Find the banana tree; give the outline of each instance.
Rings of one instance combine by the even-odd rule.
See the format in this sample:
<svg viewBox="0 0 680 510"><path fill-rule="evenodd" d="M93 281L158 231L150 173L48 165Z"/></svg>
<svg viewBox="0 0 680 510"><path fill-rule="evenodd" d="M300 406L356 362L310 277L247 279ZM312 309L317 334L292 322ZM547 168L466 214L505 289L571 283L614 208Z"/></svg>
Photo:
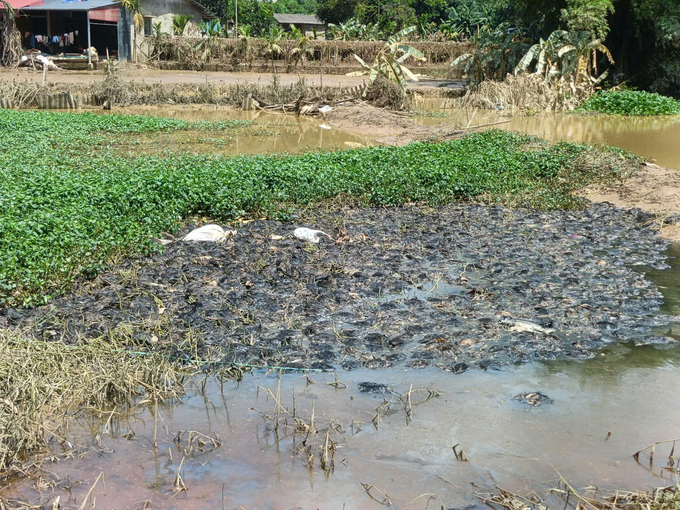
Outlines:
<svg viewBox="0 0 680 510"><path fill-rule="evenodd" d="M4 9L4 14L0 21L0 64L8 67L17 65L23 53L22 49L20 33L16 26L16 19L17 13L7 0L1 0L0 4Z"/></svg>
<svg viewBox="0 0 680 510"><path fill-rule="evenodd" d="M274 64L274 57L279 54L283 50L280 44L283 37L283 31L278 27L270 27L269 31L264 35L268 56L269 54L271 58L272 68L275 75L276 71Z"/></svg>
<svg viewBox="0 0 680 510"><path fill-rule="evenodd" d="M425 59L422 52L402 42L405 37L416 30L415 25L404 29L390 37L383 48L378 52L372 65L370 66L363 60L358 55L354 54L355 59L361 64L365 70L349 74L355 76L368 75L371 85L380 76L399 85L403 92L406 92L407 82L407 78L417 82L419 80L403 63L411 57L417 60L424 61Z"/></svg>
<svg viewBox="0 0 680 510"><path fill-rule="evenodd" d="M252 26L250 25L242 25L238 27L239 38L237 49L238 54L248 63L249 70L251 68L254 56L254 48Z"/></svg>
<svg viewBox="0 0 680 510"><path fill-rule="evenodd" d="M121 4L126 10L130 12L133 18L133 38L134 42L133 47L133 60L137 61L137 30L143 30L144 24L144 19L141 6L141 0L121 0Z"/></svg>
<svg viewBox="0 0 680 510"><path fill-rule="evenodd" d="M192 15L187 16L185 15L173 15L173 31L174 35L178 36L182 36L190 20L191 20L195 17Z"/></svg>
<svg viewBox="0 0 680 510"><path fill-rule="evenodd" d="M313 51L310 46L310 38L304 32L293 25L291 25L291 37L296 40L297 46L291 50L291 56L294 60L296 67L298 63L301 60L304 67L307 56L313 56Z"/></svg>
<svg viewBox="0 0 680 510"><path fill-rule="evenodd" d="M479 37L475 36L473 40L475 44L475 52L461 55L452 62L451 67L463 67L463 72L468 76L471 83L476 86L487 78L503 80L509 71L515 68L518 58L526 49L527 45L524 41L523 33L506 24L501 24L493 30L484 30Z"/></svg>
<svg viewBox="0 0 680 510"><path fill-rule="evenodd" d="M215 19L202 23L199 26L203 34L203 38L201 40L196 46L196 50L201 51L202 60L209 61L218 50L218 38L222 33L222 27L219 20Z"/></svg>
<svg viewBox="0 0 680 510"><path fill-rule="evenodd" d="M597 53L599 52L605 55L610 63L614 63L613 57L607 47L598 39L592 39L591 34L585 31L571 32L560 30L554 32L545 40L541 39L538 43L532 46L522 58L515 68L515 74L533 69L534 74L542 76L545 82L549 83L563 78L569 81L574 85L585 83L594 86L602 82L608 74L608 70L597 76Z"/></svg>

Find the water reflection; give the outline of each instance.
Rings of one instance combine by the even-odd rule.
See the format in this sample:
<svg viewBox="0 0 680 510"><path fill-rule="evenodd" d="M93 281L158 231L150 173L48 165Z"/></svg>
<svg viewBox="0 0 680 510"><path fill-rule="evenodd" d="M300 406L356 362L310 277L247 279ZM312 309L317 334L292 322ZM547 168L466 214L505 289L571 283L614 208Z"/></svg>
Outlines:
<svg viewBox="0 0 680 510"><path fill-rule="evenodd" d="M621 117L601 115L584 115L568 113L543 112L533 116L516 115L503 111L499 112L478 110L473 121L474 126L504 120L511 120L506 124L502 124L494 127L501 129L520 132L538 136L553 141L564 141L584 143L601 143L623 148L640 155L655 159L659 165L680 170L680 116L644 117ZM451 114L443 118L421 118L417 121L424 125L432 125L442 123L467 124L466 115L464 111L450 109L451 104L445 100L430 97L425 103L425 109L438 110Z"/></svg>
<svg viewBox="0 0 680 510"><path fill-rule="evenodd" d="M142 144L143 152L145 143L149 151L186 152L198 154L211 153L226 155L281 153L298 153L316 150L338 150L364 147L373 144L367 138L355 135L327 126L322 119L297 117L293 115L284 115L270 114L259 111L244 111L215 106L187 107L154 107L118 108L108 113L144 115L175 118L190 121L198 121L202 120L219 121L238 119L255 121L254 127L242 131L200 133L200 137L194 132L185 132L155 133L135 135L134 140L136 145Z"/></svg>

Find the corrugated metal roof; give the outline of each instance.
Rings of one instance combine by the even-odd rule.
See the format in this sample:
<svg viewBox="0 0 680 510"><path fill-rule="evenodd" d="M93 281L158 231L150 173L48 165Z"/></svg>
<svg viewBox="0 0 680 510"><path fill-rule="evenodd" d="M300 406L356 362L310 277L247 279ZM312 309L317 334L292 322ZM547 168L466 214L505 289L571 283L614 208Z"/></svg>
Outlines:
<svg viewBox="0 0 680 510"><path fill-rule="evenodd" d="M41 4L45 3L41 0L8 0L8 2L12 8L17 9L21 9L27 6ZM0 10L4 9L4 4L0 3Z"/></svg>
<svg viewBox="0 0 680 510"><path fill-rule="evenodd" d="M315 15L293 14L289 14L275 13L274 17L278 23L285 24L310 24L323 25L326 24Z"/></svg>
<svg viewBox="0 0 680 510"><path fill-rule="evenodd" d="M16 9L32 11L42 10L59 11L86 11L120 5L119 0L75 0L66 2L63 0L9 0L10 5ZM216 16L196 0L187 0L203 11L203 18L210 19Z"/></svg>
<svg viewBox="0 0 680 510"><path fill-rule="evenodd" d="M119 2L112 0L94 0L72 1L65 2L64 0L49 0L45 2L37 4L35 1L28 6L21 9L23 11L88 11L98 9L115 5L119 5Z"/></svg>
<svg viewBox="0 0 680 510"><path fill-rule="evenodd" d="M196 0L190 0L191 2L203 11L203 16L201 16L205 19L215 19L218 17Z"/></svg>

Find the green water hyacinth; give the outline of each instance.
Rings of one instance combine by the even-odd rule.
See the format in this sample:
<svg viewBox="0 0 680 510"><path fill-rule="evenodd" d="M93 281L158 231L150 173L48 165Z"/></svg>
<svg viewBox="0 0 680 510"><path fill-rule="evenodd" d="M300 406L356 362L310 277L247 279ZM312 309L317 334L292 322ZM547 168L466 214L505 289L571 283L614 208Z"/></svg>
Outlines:
<svg viewBox="0 0 680 510"><path fill-rule="evenodd" d="M624 90L622 91L601 91L591 96L579 107L578 111L589 112L594 112L617 115L638 116L669 115L680 115L680 101L660 94L641 91Z"/></svg>
<svg viewBox="0 0 680 510"><path fill-rule="evenodd" d="M160 156L125 153L115 146L120 134L189 129L237 129L244 122L198 123L148 117L0 110L0 306L31 306L44 303L68 289L76 279L94 277L116 255L147 254L161 247L152 239L164 232L178 231L190 218L200 216L223 222L254 215L286 219L297 208L344 196L367 206L395 206L415 202L437 205L456 200L479 200L550 209L577 206L580 202L571 192L605 172L618 173L616 165L593 164L594 149L573 144L550 145L535 138L495 130L444 143L415 143L402 147L378 147L327 153L226 157L213 154ZM616 163L628 158L606 151Z"/></svg>

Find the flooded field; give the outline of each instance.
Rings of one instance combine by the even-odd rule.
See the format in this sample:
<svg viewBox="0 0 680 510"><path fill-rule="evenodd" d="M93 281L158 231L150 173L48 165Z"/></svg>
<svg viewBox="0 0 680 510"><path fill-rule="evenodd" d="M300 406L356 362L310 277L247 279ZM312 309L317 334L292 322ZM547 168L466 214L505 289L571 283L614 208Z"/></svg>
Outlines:
<svg viewBox="0 0 680 510"><path fill-rule="evenodd" d="M672 443L657 446L654 457L632 454L656 442L680 437L677 391L680 381L680 244L670 245L651 228L651 215L598 203L582 211L536 211L467 204L444 206L304 211L293 223L263 219L224 225L237 230L223 244L168 242L162 254L125 260L41 308L9 310L0 317L2 328L26 328L39 338L74 343L114 335L133 337L140 345L177 344L176 356L184 356L183 339L198 339L188 359L197 359L199 349L221 351L222 364L257 367L237 382L196 375L189 383L186 396L157 407L143 401L131 416L113 408L76 421L66 437L52 437L53 458L34 477L4 481L0 496L25 508L232 509L283 509L428 508L483 508L482 497L500 487L524 495L536 490L554 509L565 505L545 492L567 479L576 488L647 490L673 483L678 461ZM129 152L249 154L354 148L373 144L372 139L328 127L323 121L214 108L127 108L115 112L166 116L189 120L253 119L256 123L242 131L196 135L180 132L130 138ZM680 119L620 119L554 114L513 118L501 127L559 140L595 142L621 146L680 169L680 152L674 140L680 133ZM335 242L302 243L290 234L298 222L330 233ZM505 119L502 115L477 113L473 125ZM461 122L461 117L419 119L421 123Z"/></svg>
<svg viewBox="0 0 680 510"><path fill-rule="evenodd" d="M529 116L502 111L465 111L448 109L447 99L425 98L423 108L443 114L432 117L423 116L415 118L419 124L429 126L441 124L466 125L473 114L471 125L504 122L493 126L493 128L520 132L538 136L554 142L561 141L606 144L627 149L634 153L654 159L657 164L671 168L680 169L680 146L676 143L680 138L680 117L618 117L603 115L584 115L565 113L542 112ZM375 144L375 136L354 134L331 127L320 118L301 118L294 115L281 115L239 110L215 106L182 106L173 107L152 107L118 108L113 113L136 114L171 117L189 121L238 119L253 120L261 131L259 135L248 132L225 138L218 135L197 139L180 134L169 134L159 140L155 134L153 143L173 149L197 153L210 151L225 154L249 154L282 152L297 153L312 150L333 150L355 148Z"/></svg>
<svg viewBox="0 0 680 510"><path fill-rule="evenodd" d="M321 119L297 117L293 114L287 115L270 114L253 111L244 111L214 106L203 105L199 107L184 106L172 107L138 107L118 108L111 113L168 117L190 121L220 121L236 119L254 121L253 127L242 132L197 134L178 132L136 136L130 140L130 147L133 151L188 153L198 154L211 153L226 155L280 153L298 153L314 150L339 150L364 147L373 143L370 139L330 127Z"/></svg>
<svg viewBox="0 0 680 510"><path fill-rule="evenodd" d="M6 497L44 502L59 495L62 503L80 504L100 471L105 474L105 483L93 491L98 508L214 509L381 508L377 502L370 500L362 483L382 490L396 508L425 508L426 499L411 504L421 493L436 493L449 508L460 508L481 503L474 495L492 491L495 485L523 494L533 490L541 492L557 485L560 474L579 487L593 483L603 488L648 489L672 482L671 475L662 471L670 449L659 447L654 465L643 455L637 464L632 453L656 441L678 436L679 407L673 405L680 382L680 351L618 347L601 357L584 362L571 361L524 365L499 371L469 373L461 377L430 370L364 370L339 374L339 384L331 373L283 374L281 381L281 402L287 412L308 424L314 411L315 439L299 429L294 434L293 419L283 411L278 432L274 431L276 405L258 385L277 391L276 375L246 375L241 384L227 383L221 392L220 385L209 381L204 394L186 397L183 404L159 411L157 451L153 449L155 422L150 412L113 422L112 432L93 442L89 428L76 440L86 444L80 460L67 460L48 466L41 484L19 484L5 490ZM218 439L222 444L216 449L203 437L204 445L188 455L188 437L190 429ZM554 401L534 407L514 400L522 392L541 392ZM412 391L412 421L408 423L403 394L423 387L441 393L425 402L425 392ZM334 449L326 472L320 463L327 432ZM369 394L359 391L359 384L367 381L386 385L383 393ZM457 460L452 447L460 444L468 461ZM181 475L186 491L177 489L177 473L184 458ZM69 489L48 486L51 480L61 480ZM305 449L314 440L311 463ZM383 496L373 489L370 493L380 501ZM182 431L179 445L174 437Z"/></svg>
<svg viewBox="0 0 680 510"><path fill-rule="evenodd" d="M644 453L637 463L632 454L654 442L680 436L676 391L680 381L680 348L617 342L605 345L581 362L570 356L529 363L512 363L458 374L433 368L418 369L402 364L378 370L361 367L329 373L324 369L284 371L279 388L276 370L248 373L240 383L197 379L183 402L168 402L155 419L153 409L140 410L135 416L104 415L76 426L70 444L77 449L68 458L45 466L41 479L7 485L3 497L46 504L59 495L61 504L79 507L101 472L105 480L91 492L100 508L210 509L377 508L387 497L394 508L426 508L427 497L412 501L425 493L436 494L449 509L482 504L476 496L493 492L495 485L524 495L533 489L540 493L558 485L560 475L579 488L596 483L601 488L647 489L672 483L672 474L664 470L671 445L659 445L653 464ZM651 279L665 297L658 314L676 314L680 308L680 246L674 244L666 251L666 264L655 262L656 270L638 262L646 260L638 246L636 255L622 245L589 254L623 271L626 259L638 273ZM405 294L383 295L382 302L428 303L439 306L461 294L459 287L443 280L437 285L422 285ZM659 326L655 334L680 339L676 323ZM410 321L429 316L425 310L403 309L401 317ZM478 286L485 268L469 269L469 278ZM179 294L199 296L189 279L190 290L177 288ZM538 393L547 396L540 405L530 405ZM62 453L69 448L54 441L55 452ZM543 250L546 260L554 260L555 252ZM598 305L613 314L611 301ZM156 295L167 299L156 279ZM247 234L257 239L261 237L255 227ZM336 363L351 358L351 348ZM610 252L628 255L610 260ZM197 282L210 280L202 271ZM332 339L321 339L316 350ZM275 395L280 395L281 408L276 405ZM116 290L121 300L128 292ZM77 301L87 310L82 295ZM319 304L332 306L324 297ZM399 323L399 314L388 320Z"/></svg>
<svg viewBox="0 0 680 510"><path fill-rule="evenodd" d="M493 128L520 132L538 136L551 141L598 143L624 148L636 154L654 159L659 165L680 170L680 116L652 117L633 117L598 115L587 115L568 113L540 112L530 116L504 111L469 111L467 115L464 111L447 109L449 104L446 100L426 97L423 107L428 110L446 113L446 117L421 117L417 121L424 125L435 125L443 122L458 125L467 125L469 116L474 115L471 125L478 125L506 121L507 123L494 125Z"/></svg>

